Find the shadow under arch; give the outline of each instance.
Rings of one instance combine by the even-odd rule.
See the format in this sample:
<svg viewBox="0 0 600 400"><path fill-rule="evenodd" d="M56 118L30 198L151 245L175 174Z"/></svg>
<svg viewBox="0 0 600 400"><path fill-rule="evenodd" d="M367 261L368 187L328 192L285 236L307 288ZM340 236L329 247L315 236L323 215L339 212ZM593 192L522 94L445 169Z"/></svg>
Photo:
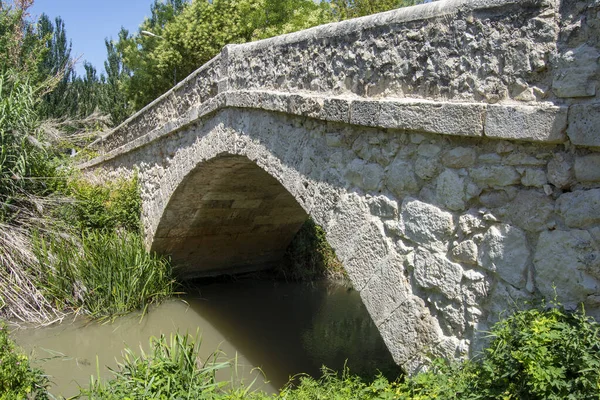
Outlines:
<svg viewBox="0 0 600 400"><path fill-rule="evenodd" d="M253 271L274 267L282 258L288 245L308 217L307 213L279 181L245 156L224 153L197 165L182 181L173 193L161 217L150 249L162 255L170 255L177 273L182 280L215 275Z"/></svg>

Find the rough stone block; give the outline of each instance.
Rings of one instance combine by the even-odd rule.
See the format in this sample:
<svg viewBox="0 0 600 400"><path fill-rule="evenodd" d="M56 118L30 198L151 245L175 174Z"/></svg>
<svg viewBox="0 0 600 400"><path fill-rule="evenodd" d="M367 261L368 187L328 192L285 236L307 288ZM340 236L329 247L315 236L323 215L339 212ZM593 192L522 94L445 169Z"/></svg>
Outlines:
<svg viewBox="0 0 600 400"><path fill-rule="evenodd" d="M394 102L388 101L381 102L381 113L378 124L383 127L460 136L482 136L483 131L482 118L484 106L477 104L466 104L407 100Z"/></svg>
<svg viewBox="0 0 600 400"><path fill-rule="evenodd" d="M461 147L456 147L443 155L441 160L444 165L451 168L465 168L474 165L477 156L476 152L473 148Z"/></svg>
<svg viewBox="0 0 600 400"><path fill-rule="evenodd" d="M565 107L541 107L518 105L488 105L486 114L484 131L486 137L518 140L548 142L561 142L565 140L565 130L567 126L567 113L568 109Z"/></svg>
<svg viewBox="0 0 600 400"><path fill-rule="evenodd" d="M425 249L418 249L415 255L415 260L414 275L416 283L421 287L427 289L433 289L440 292L449 299L454 299L460 294L460 283L462 279L463 271L461 266L448 260L442 255L438 253L433 253Z"/></svg>
<svg viewBox="0 0 600 400"><path fill-rule="evenodd" d="M600 282L588 273L592 269L598 270L598 263L600 259L600 253L593 243L593 239L587 231L580 230L562 231L543 231L539 238L534 260L536 272L536 285L539 291L548 299L554 299L555 291L559 301L568 306L576 306L585 301L588 295L597 294L600 290Z"/></svg>
<svg viewBox="0 0 600 400"><path fill-rule="evenodd" d="M600 182L600 154L592 154L584 156L575 158L575 176L578 181L583 182Z"/></svg>
<svg viewBox="0 0 600 400"><path fill-rule="evenodd" d="M288 108L289 112L293 114L306 116L315 118L320 116L322 108L322 104L323 100L319 98L315 97L306 96L298 95L290 95L288 99Z"/></svg>
<svg viewBox="0 0 600 400"><path fill-rule="evenodd" d="M565 218L565 223L572 228L585 228L594 226L600 224L600 189L595 189L591 190L581 190L563 194L557 199L557 207L560 211L561 215Z"/></svg>
<svg viewBox="0 0 600 400"><path fill-rule="evenodd" d="M600 147L600 103L595 103L593 104L584 104L572 105L569 110L569 126L567 132L569 138L573 144L583 146Z"/></svg>
<svg viewBox="0 0 600 400"><path fill-rule="evenodd" d="M476 265L477 262L478 248L474 241L470 240L465 241L460 243L451 250L451 257L453 261L466 264L472 265ZM471 271L471 274L477 273L475 271ZM483 274L478 274L481 275L483 278Z"/></svg>
<svg viewBox="0 0 600 400"><path fill-rule="evenodd" d="M445 251L449 240L455 228L452 214L437 207L409 197L404 200L401 209L401 217L400 228L403 236L417 244L436 250Z"/></svg>
<svg viewBox="0 0 600 400"><path fill-rule="evenodd" d="M478 264L483 268L498 274L498 276L508 283L518 288L524 288L526 283L526 269L529 262L530 253L527 244L527 239L525 233L519 229L505 224L490 227L484 236L479 248Z"/></svg>
<svg viewBox="0 0 600 400"><path fill-rule="evenodd" d="M507 186L517 184L520 180L520 176L517 172L514 167L498 165L486 165L486 166L475 168L470 172L471 178L481 187L490 187Z"/></svg>
<svg viewBox="0 0 600 400"><path fill-rule="evenodd" d="M598 71L598 62L600 54L596 48L586 44L584 44L576 48L566 52L557 58L558 64L556 70L556 74L553 81L553 91L558 97L567 98L590 97L596 95L596 83L595 78Z"/></svg>
<svg viewBox="0 0 600 400"><path fill-rule="evenodd" d="M330 99L325 99L323 105L320 116L320 118L328 121L348 123L350 120L350 102L345 99L336 99L332 98Z"/></svg>
<svg viewBox="0 0 600 400"><path fill-rule="evenodd" d="M452 170L446 170L438 176L436 184L437 198L444 206L451 210L461 210L465 208L465 192L464 188L465 186L464 179L460 177L457 173Z"/></svg>
<svg viewBox="0 0 600 400"><path fill-rule="evenodd" d="M380 103L377 101L373 101L353 100L350 106L350 123L352 124L366 126L376 126L378 125L380 110Z"/></svg>

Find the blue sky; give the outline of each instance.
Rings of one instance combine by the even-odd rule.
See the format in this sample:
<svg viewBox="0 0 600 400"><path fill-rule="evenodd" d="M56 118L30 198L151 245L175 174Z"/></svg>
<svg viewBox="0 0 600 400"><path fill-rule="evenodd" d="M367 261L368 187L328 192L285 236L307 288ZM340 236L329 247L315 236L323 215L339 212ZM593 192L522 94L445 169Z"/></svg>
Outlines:
<svg viewBox="0 0 600 400"><path fill-rule="evenodd" d="M104 70L103 63L106 57L104 42L105 37L116 39L121 26L135 32L146 16L150 15L151 0L36 0L30 10L32 17L36 18L44 12L53 19L59 15L64 20L68 38L72 40L72 56L81 56L80 63L76 66L78 74L83 73L83 59L91 62L99 72Z"/></svg>

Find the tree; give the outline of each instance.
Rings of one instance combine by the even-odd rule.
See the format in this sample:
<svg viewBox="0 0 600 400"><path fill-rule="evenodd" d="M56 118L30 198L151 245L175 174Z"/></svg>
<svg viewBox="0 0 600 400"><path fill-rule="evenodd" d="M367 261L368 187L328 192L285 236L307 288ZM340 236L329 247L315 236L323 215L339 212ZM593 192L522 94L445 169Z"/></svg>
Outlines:
<svg viewBox="0 0 600 400"><path fill-rule="evenodd" d="M72 79L74 79L75 73L73 67L73 61L71 57L71 42L67 40L65 25L64 21L59 17L56 18L54 24L46 14L42 14L38 22L37 33L39 39L44 45L44 51L38 66L38 72L40 76L49 77L53 77L55 80L54 88L48 93L44 95L40 107L41 114L46 117L56 118L69 114L71 115L75 113L76 105L67 94Z"/></svg>
<svg viewBox="0 0 600 400"><path fill-rule="evenodd" d="M422 4L425 0L332 0L331 3L333 13L338 21L364 16L399 8L418 4Z"/></svg>
<svg viewBox="0 0 600 400"><path fill-rule="evenodd" d="M104 89L105 91L104 101L101 107L102 111L109 115L113 125L117 125L122 122L130 115L132 111L126 97L124 88L130 78L131 78L129 69L124 65L122 56L117 49L115 42L106 39L105 44L107 51L107 59L104 63L106 74ZM123 27L119 35L120 38L128 38L128 32Z"/></svg>

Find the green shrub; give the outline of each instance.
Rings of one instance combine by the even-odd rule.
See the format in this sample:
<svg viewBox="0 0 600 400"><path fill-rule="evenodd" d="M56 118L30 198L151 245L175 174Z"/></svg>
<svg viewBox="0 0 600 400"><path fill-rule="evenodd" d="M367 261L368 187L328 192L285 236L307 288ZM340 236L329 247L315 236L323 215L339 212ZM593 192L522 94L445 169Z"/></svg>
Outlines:
<svg viewBox="0 0 600 400"><path fill-rule="evenodd" d="M47 378L38 370L31 367L27 356L21 353L9 337L7 328L0 322L0 400L11 400L32 398L41 399L48 399L46 388L48 382Z"/></svg>
<svg viewBox="0 0 600 400"><path fill-rule="evenodd" d="M282 277L287 280L295 281L314 280L323 278L338 279L343 279L347 277L341 263L337 258L335 252L327 242L324 230L311 219L308 219L297 233L286 251L284 259L279 267L275 271L277 275Z"/></svg>
<svg viewBox="0 0 600 400"><path fill-rule="evenodd" d="M144 308L173 294L174 283L170 263L164 258L147 252L140 235L138 233L90 231L83 234L80 242L73 238L64 238L53 236L48 238L38 237L36 241L36 253L45 272L43 287L47 296L60 303L58 307L82 308L94 318L110 317L126 313L136 309Z"/></svg>
<svg viewBox="0 0 600 400"><path fill-rule="evenodd" d="M566 311L559 306L546 309L535 308L527 311L519 312L496 324L491 333L493 340L490 346L485 351L481 365L481 376L486 385L485 392L489 398L566 399L600 399L600 325L592 319L579 312L574 313Z"/></svg>
<svg viewBox="0 0 600 400"><path fill-rule="evenodd" d="M83 180L76 180L71 183L67 193L74 198L74 202L65 213L64 218L71 218L75 220L78 227L82 230L99 230L107 232L117 229L124 229L130 232L140 232L141 199L138 187L137 176L132 179L123 179L101 185L87 182Z"/></svg>

